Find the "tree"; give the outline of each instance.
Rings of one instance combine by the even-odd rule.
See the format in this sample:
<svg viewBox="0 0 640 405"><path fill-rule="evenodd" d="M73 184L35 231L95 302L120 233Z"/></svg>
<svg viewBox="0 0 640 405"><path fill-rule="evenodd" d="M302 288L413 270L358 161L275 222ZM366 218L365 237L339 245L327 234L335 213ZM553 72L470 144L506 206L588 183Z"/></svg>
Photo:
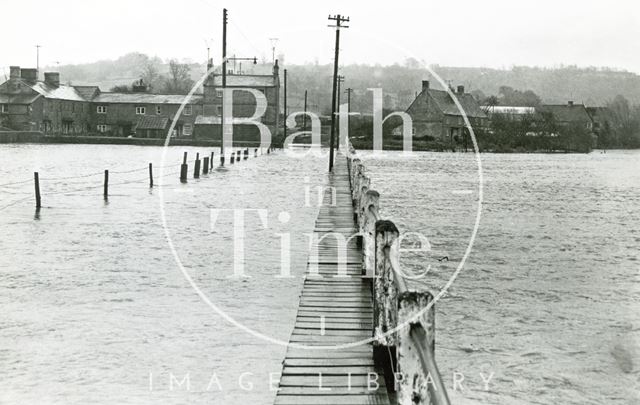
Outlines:
<svg viewBox="0 0 640 405"><path fill-rule="evenodd" d="M190 65L179 63L175 58L169 61L169 76L165 83L165 92L172 94L187 94L192 88L194 83L190 76Z"/></svg>
<svg viewBox="0 0 640 405"><path fill-rule="evenodd" d="M123 93L130 93L132 92L132 88L130 86L126 85L115 85L117 86L113 86L110 90L110 92Z"/></svg>
<svg viewBox="0 0 640 405"><path fill-rule="evenodd" d="M144 65L141 69L140 76L143 81L149 86L149 90L151 90L155 87L160 87L158 82L160 78L159 69L159 63L157 59L153 58L146 61Z"/></svg>

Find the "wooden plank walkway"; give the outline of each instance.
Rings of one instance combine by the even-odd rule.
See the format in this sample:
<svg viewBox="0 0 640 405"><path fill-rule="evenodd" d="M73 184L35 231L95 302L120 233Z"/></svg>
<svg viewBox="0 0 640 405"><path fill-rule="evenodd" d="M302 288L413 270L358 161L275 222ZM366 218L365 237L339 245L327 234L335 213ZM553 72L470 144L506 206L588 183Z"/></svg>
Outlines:
<svg viewBox="0 0 640 405"><path fill-rule="evenodd" d="M352 343L371 337L373 328L373 305L370 280L361 278L362 256L355 237L347 246L346 272L349 277L335 277L338 273L337 241L334 236L321 237L329 233L342 234L346 239L357 233L354 221L351 194L346 159L339 154L336 159L333 173L329 175L328 187L334 187L336 194L336 206L331 206L331 192L326 189L323 206L319 210L314 232L320 241L317 245L318 254L309 256L308 270L317 266L318 274L314 275L307 272L301 296L295 325L290 340L291 345L324 346L333 346ZM383 373L374 366L372 344L345 348L324 348L320 350L289 346L285 356L279 390L275 401L275 405L340 405L389 404Z"/></svg>

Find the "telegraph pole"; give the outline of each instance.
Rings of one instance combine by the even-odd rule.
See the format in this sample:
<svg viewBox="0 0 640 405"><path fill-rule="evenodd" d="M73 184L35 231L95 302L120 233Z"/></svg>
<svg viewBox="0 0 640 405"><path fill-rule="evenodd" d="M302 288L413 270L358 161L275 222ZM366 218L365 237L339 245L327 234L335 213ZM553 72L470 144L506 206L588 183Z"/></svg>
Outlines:
<svg viewBox="0 0 640 405"><path fill-rule="evenodd" d="M307 104L307 94L308 94L307 90L305 90L304 97L304 105L303 124L303 131L306 131L306 122Z"/></svg>
<svg viewBox="0 0 640 405"><path fill-rule="evenodd" d="M279 39L280 38L269 38L270 42L271 40L272 50L272 64L275 64L275 55L276 45Z"/></svg>
<svg viewBox="0 0 640 405"><path fill-rule="evenodd" d="M286 139L287 135L287 122L286 124L287 118L287 69L284 69L284 139Z"/></svg>
<svg viewBox="0 0 640 405"><path fill-rule="evenodd" d="M227 29L227 20L228 22L227 10L225 7L223 10L223 27L222 50L222 88L223 96L221 102L221 165L224 165L225 154L224 153L224 144L225 114L224 103L225 105L226 82L226 61Z"/></svg>
<svg viewBox="0 0 640 405"><path fill-rule="evenodd" d="M337 100L337 106L336 110L339 111L340 107L341 85L341 83L345 81L345 77L341 75L338 75ZM340 142L339 136L336 145L336 150L339 150Z"/></svg>
<svg viewBox="0 0 640 405"><path fill-rule="evenodd" d="M36 49L37 57L37 65L36 63L37 69L36 67L37 74L36 79L39 79L40 74L39 67L39 50L41 47L41 45L35 45Z"/></svg>
<svg viewBox="0 0 640 405"><path fill-rule="evenodd" d="M351 96L352 88L347 88L346 90L348 98L347 103L348 101L348 109L347 124L348 132L350 135L350 130L351 130L350 126L351 106Z"/></svg>
<svg viewBox="0 0 640 405"><path fill-rule="evenodd" d="M346 22L350 22L349 17L344 17L339 14L337 15L327 17L331 21L335 21L335 25L329 25L329 27L335 27L336 29L335 49L333 78L332 95L332 104L331 125L330 142L329 165L329 171L331 172L333 168L334 156L335 132L336 108L338 70L339 54L340 28L349 28L341 23Z"/></svg>

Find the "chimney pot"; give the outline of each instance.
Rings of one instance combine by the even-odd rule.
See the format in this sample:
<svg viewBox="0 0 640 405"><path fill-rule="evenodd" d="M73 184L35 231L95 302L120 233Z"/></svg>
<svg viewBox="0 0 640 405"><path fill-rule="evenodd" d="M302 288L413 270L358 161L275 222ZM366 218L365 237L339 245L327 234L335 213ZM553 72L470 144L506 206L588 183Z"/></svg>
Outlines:
<svg viewBox="0 0 640 405"><path fill-rule="evenodd" d="M20 78L20 74L21 70L19 66L10 66L10 79L16 79Z"/></svg>
<svg viewBox="0 0 640 405"><path fill-rule="evenodd" d="M24 80L26 81L35 83L37 80L37 69L33 68L21 68L20 71L20 77Z"/></svg>
<svg viewBox="0 0 640 405"><path fill-rule="evenodd" d="M60 83L60 76L59 72L45 72L44 75L44 79L45 83L51 86L55 87L59 87Z"/></svg>
<svg viewBox="0 0 640 405"><path fill-rule="evenodd" d="M429 81L427 80L422 80L422 90L424 91L428 89L429 89Z"/></svg>

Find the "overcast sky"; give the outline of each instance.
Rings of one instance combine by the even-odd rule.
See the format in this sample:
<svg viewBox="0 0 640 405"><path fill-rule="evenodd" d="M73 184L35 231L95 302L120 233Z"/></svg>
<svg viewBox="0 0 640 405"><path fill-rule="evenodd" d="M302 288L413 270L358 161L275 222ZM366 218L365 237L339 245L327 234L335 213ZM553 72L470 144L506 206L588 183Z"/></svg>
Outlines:
<svg viewBox="0 0 640 405"><path fill-rule="evenodd" d="M220 56L222 7L229 8L228 50L231 55L271 59L270 38L279 37L276 53L283 53L288 63L314 62L327 63L332 60L334 33L328 26L327 14L341 13L351 17L350 28L342 31L341 63L401 63L410 55L429 64L507 68L514 65L552 66L575 64L581 66L609 66L640 73L640 0L546 0L524 1L507 0L385 1L375 5L370 1L243 1L188 0L172 1L109 0L105 1L69 0L44 1L24 0L13 2L2 0L2 21L0 25L0 67L5 69L10 65L35 66L36 44L41 44L41 65L80 63L113 58L136 51L165 58L175 57L204 63L209 42L216 64Z"/></svg>

